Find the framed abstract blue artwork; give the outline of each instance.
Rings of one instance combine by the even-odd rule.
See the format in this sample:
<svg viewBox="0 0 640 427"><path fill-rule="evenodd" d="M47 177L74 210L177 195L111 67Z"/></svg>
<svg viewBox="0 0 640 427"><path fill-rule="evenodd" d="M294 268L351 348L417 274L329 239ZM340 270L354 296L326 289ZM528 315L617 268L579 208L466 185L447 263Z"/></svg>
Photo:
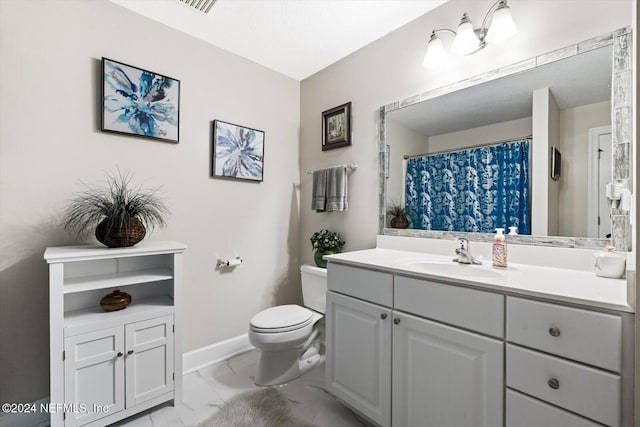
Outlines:
<svg viewBox="0 0 640 427"><path fill-rule="evenodd" d="M103 85L102 120L102 131L132 135L176 143L179 143L179 111L180 81L175 79L109 59L102 58Z"/></svg>
<svg viewBox="0 0 640 427"><path fill-rule="evenodd" d="M265 135L263 131L258 130L221 121L214 120L212 164L212 177L234 178L262 182L263 178L264 154L264 145Z"/></svg>

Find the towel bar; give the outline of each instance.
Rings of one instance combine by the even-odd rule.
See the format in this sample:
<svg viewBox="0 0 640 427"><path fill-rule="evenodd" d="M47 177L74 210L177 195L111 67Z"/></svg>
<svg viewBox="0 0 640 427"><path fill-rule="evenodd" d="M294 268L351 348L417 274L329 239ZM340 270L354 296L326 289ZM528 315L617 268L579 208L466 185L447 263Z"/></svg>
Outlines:
<svg viewBox="0 0 640 427"><path fill-rule="evenodd" d="M350 164L346 165L341 165L344 166L348 169L353 170L357 170L358 166L357 164ZM307 173L308 175L312 175L315 171L316 170L308 170Z"/></svg>

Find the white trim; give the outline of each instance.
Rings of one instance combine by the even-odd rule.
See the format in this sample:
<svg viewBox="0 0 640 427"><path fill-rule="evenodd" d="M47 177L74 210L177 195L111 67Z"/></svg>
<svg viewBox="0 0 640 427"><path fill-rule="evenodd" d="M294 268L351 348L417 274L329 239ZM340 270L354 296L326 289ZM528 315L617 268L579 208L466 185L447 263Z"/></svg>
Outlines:
<svg viewBox="0 0 640 427"><path fill-rule="evenodd" d="M598 170L599 166L598 157L598 148L599 136L612 133L611 126L589 128L588 139L589 143L588 160L588 208L587 233L588 237L600 237L597 222L599 200L598 199L598 192L591 189L598 189Z"/></svg>
<svg viewBox="0 0 640 427"><path fill-rule="evenodd" d="M187 374L221 361L226 360L236 355L250 350L254 348L249 342L248 337L248 333L198 349L183 354L183 374Z"/></svg>
<svg viewBox="0 0 640 427"><path fill-rule="evenodd" d="M49 425L50 419L49 412L40 412L41 406L49 403L49 398L47 397L31 403L28 405L35 405L35 412L25 413L4 413L0 412L0 427L44 427Z"/></svg>

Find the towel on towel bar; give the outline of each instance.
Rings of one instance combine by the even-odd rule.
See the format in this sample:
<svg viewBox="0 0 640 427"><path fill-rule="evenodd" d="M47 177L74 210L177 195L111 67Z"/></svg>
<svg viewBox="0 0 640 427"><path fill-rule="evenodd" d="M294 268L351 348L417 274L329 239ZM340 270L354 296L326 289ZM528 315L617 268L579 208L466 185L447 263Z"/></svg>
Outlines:
<svg viewBox="0 0 640 427"><path fill-rule="evenodd" d="M346 166L342 165L336 167L315 171L313 174L312 210L319 212L348 211L348 196L347 173Z"/></svg>
<svg viewBox="0 0 640 427"><path fill-rule="evenodd" d="M342 165L337 167L331 168L327 170L327 205L326 210L327 212L338 211L348 211L348 199L347 170L346 166Z"/></svg>
<svg viewBox="0 0 640 427"><path fill-rule="evenodd" d="M312 210L315 210L317 212L326 212L327 192L327 169L313 171L312 203Z"/></svg>

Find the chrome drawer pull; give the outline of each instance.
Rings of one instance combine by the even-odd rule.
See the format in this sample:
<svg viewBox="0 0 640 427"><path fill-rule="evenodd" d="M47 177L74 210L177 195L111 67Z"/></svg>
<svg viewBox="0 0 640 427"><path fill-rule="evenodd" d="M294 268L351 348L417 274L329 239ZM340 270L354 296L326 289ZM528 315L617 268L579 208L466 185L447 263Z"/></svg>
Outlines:
<svg viewBox="0 0 640 427"><path fill-rule="evenodd" d="M560 388L559 380L555 378L551 378L548 382L548 386L553 389L556 390Z"/></svg>
<svg viewBox="0 0 640 427"><path fill-rule="evenodd" d="M555 327L550 328L549 331L548 331L551 336L555 337L559 337L560 335L560 330L559 328L554 326Z"/></svg>
<svg viewBox="0 0 640 427"><path fill-rule="evenodd" d="M381 319L383 320L387 318L387 314L385 313L381 313L380 316Z"/></svg>

